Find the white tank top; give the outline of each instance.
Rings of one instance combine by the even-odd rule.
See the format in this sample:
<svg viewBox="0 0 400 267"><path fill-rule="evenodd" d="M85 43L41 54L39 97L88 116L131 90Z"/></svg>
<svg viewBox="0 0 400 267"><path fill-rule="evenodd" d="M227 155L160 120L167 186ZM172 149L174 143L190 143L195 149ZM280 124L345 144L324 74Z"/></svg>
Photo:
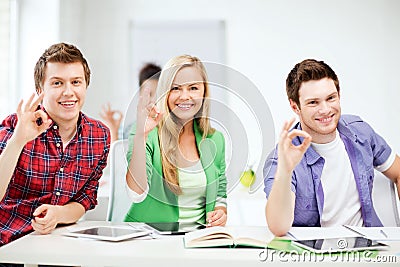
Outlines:
<svg viewBox="0 0 400 267"><path fill-rule="evenodd" d="M205 208L206 186L207 181L205 173L200 160L194 165L186 168L178 168L179 185L182 190L182 194L178 195L179 215L179 222L195 222L199 221L205 223Z"/></svg>

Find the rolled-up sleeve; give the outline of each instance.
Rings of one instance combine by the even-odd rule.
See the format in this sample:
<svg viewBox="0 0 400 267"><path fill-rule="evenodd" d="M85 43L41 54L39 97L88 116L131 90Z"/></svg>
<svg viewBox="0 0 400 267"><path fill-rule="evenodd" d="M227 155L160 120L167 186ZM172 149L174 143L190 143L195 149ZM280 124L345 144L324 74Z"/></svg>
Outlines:
<svg viewBox="0 0 400 267"><path fill-rule="evenodd" d="M275 149L271 151L266 160L264 166L263 170L264 184L264 191L266 195L266 198L268 198L272 188L274 182L274 178L276 173L278 161L278 157L277 148L275 148ZM291 187L291 191L295 193L296 193L296 180L292 178ZM292 176L294 175L293 173Z"/></svg>

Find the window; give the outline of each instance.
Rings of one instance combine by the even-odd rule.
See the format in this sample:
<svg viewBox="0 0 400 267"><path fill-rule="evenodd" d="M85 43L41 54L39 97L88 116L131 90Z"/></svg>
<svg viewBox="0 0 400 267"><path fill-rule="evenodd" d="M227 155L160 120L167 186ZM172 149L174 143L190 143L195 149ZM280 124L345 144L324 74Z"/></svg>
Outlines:
<svg viewBox="0 0 400 267"><path fill-rule="evenodd" d="M15 37L15 31L13 32L12 30L15 25L15 14L16 0L0 0L0 70L0 120L4 119L6 115L12 112L13 108L11 107L14 97L13 89L11 76L14 63L13 54L15 50L15 40L13 40Z"/></svg>

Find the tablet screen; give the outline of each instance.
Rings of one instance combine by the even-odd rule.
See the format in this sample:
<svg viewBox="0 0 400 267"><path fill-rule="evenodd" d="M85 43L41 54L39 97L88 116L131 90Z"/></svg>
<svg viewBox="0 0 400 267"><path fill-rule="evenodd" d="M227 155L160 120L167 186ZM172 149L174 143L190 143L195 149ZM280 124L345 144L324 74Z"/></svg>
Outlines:
<svg viewBox="0 0 400 267"><path fill-rule="evenodd" d="M133 233L137 233L141 231L134 229L117 228L107 227L93 227L95 228L83 229L85 230L76 231L75 233L79 234L103 236L112 237L117 237L130 234Z"/></svg>
<svg viewBox="0 0 400 267"><path fill-rule="evenodd" d="M390 247L385 244L362 237L347 237L345 238L333 238L325 239L303 240L297 240L293 241L294 244L312 251L321 253L324 252L355 251L353 250L371 250L386 249Z"/></svg>
<svg viewBox="0 0 400 267"><path fill-rule="evenodd" d="M196 230L205 228L206 227L202 224L198 223L189 223L169 222L160 222L156 223L145 223L149 226L154 229L157 233L162 234L184 234L188 232Z"/></svg>
<svg viewBox="0 0 400 267"><path fill-rule="evenodd" d="M64 233L64 235L77 237L81 237L92 238L111 241L118 241L127 239L146 235L150 233L148 230L142 229L137 229L124 227L110 226L102 226L98 227L93 227L70 232Z"/></svg>

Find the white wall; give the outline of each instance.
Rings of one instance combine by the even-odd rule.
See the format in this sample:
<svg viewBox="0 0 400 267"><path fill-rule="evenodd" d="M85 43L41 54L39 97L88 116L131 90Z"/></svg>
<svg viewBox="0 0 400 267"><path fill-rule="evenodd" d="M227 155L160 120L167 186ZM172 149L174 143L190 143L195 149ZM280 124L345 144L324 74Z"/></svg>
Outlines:
<svg viewBox="0 0 400 267"><path fill-rule="evenodd" d="M305 58L314 58L324 60L336 70L341 82L343 111L360 115L369 122L392 144L396 151L400 151L400 141L397 137L400 127L400 123L397 119L400 109L396 102L400 95L399 85L396 81L400 68L399 63L400 53L397 49L400 45L400 2L395 0L355 0L321 1L317 0L299 1L292 0L278 1L227 1L199 1L113 0L94 0L78 1L62 1L60 12L63 23L60 38L67 41L71 40L81 47L91 63L93 71L93 83L89 90L89 97L85 110L93 116L97 116L100 104L109 100L122 107L126 106L133 90L130 77L132 69L138 69L138 66L129 66L129 21L133 19L159 20L178 19L204 19L209 18L226 20L227 29L227 64L248 76L259 87L271 108L278 132L283 121L294 115L289 109L285 92L285 78L294 64ZM74 23L76 17L80 24ZM77 8L77 3L82 4Z"/></svg>
<svg viewBox="0 0 400 267"><path fill-rule="evenodd" d="M34 67L37 61L46 48L58 41L59 35L59 1L55 0L18 0L17 5L19 20L18 18L17 49L17 79L16 84L19 90L15 91L18 95L12 100L16 102L12 111L15 112L19 100L28 96L35 92L34 77Z"/></svg>
<svg viewBox="0 0 400 267"><path fill-rule="evenodd" d="M358 114L372 125L393 147L395 151L400 152L400 121L397 117L400 112L400 106L397 102L400 97L400 86L397 81L400 71L400 0L340 0L332 1L310 0L298 1L294 0L270 1L257 0L217 1L208 0L198 1L172 0L168 1L146 0L71 0L60 2L60 27L59 40L73 42L81 48L88 59L93 72L92 83L89 88L85 111L97 118L101 104L110 101L118 108L123 109L128 105L131 94L138 88L132 88L131 80L132 70L138 70L139 66L129 66L129 22L133 19L159 20L180 19L220 19L226 21L227 64L250 78L259 88L269 104L275 123L276 133L280 130L283 121L295 115L289 109L285 91L285 79L294 64L306 58L314 58L326 61L338 74L341 84L342 108L344 113L353 113ZM31 42L35 31L43 30L52 26L46 21L31 28L26 42ZM23 63L28 67L33 68L32 61L25 55ZM35 5L40 6L39 1L35 1ZM22 14L27 17L33 14ZM41 48L48 47L48 43Z"/></svg>

